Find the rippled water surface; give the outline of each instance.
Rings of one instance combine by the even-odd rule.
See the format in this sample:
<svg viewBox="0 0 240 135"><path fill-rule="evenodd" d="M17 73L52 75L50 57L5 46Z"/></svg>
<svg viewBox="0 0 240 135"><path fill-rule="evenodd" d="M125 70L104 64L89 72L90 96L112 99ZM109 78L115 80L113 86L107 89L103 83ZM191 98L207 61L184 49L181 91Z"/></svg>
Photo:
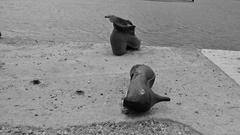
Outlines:
<svg viewBox="0 0 240 135"><path fill-rule="evenodd" d="M194 3L188 0L103 0L32 0L0 0L0 30L3 34L3 36L12 37L25 37L40 40L53 40L70 41L93 42L109 42L109 37L112 29L112 25L104 16L109 14L113 14L130 20L137 26L136 31L138 37L142 40L144 45L163 46L190 46L200 48L208 48L221 49L240 50L240 2L237 0L195 0Z"/></svg>

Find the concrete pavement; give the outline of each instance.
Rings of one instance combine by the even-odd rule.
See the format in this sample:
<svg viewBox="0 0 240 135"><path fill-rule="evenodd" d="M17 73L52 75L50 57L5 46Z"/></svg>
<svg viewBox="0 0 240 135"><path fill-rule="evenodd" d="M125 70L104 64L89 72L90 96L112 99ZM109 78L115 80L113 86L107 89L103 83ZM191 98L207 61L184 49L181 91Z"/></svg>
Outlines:
<svg viewBox="0 0 240 135"><path fill-rule="evenodd" d="M184 123L207 135L238 135L240 131L239 101L240 97L239 86L239 52L234 51L240 50L239 41L240 26L239 19L239 0L200 0L193 3L187 2L160 2L133 0L120 1L116 0L94 0L90 1L80 0L34 0L1 0L0 5L0 28L2 35L0 42L0 123L7 123L14 126L19 125L26 125L58 128L68 125L80 125L94 122L113 121L133 121L152 118L167 118ZM172 101L168 103L161 103L154 106L150 112L140 116L127 116L121 113L121 98L125 95L129 82L129 70L135 64L146 64L152 67L157 75L153 90L159 94L171 97ZM137 33L143 42L143 48L137 52L131 52L121 57L117 57L112 55L108 39L112 28L108 21L103 18L106 14L114 14L132 20L137 27ZM230 51L199 50L194 48L236 50ZM40 84L33 85L32 80L40 80ZM145 45L158 46L173 46L171 47L151 47ZM181 49L173 47L185 46ZM82 91L79 95L75 91Z"/></svg>
<svg viewBox="0 0 240 135"><path fill-rule="evenodd" d="M80 125L94 122L113 121L133 121L152 118L167 118L184 123L207 135L237 135L240 131L239 99L240 97L239 85L230 78L218 67L211 62L197 49L187 47L179 48L142 46L141 51L130 52L121 57L113 56L109 44L82 43L80 42L66 42L68 43L46 44L27 45L5 44L0 44L0 77L0 108L0 123L8 123L12 125L26 125L57 128L69 125ZM147 113L140 116L127 116L121 113L121 98L125 95L129 82L129 70L135 64L145 64L151 66L156 73L156 79L152 90L159 94L168 96L172 99L171 102L160 103L156 105ZM35 85L30 82L35 79L39 79L41 83ZM83 91L80 95L76 93L77 89Z"/></svg>
<svg viewBox="0 0 240 135"><path fill-rule="evenodd" d="M220 50L204 49L203 48L202 53L206 56L215 64L219 67L228 75L235 81L240 85L240 51L236 51L222 50Z"/></svg>

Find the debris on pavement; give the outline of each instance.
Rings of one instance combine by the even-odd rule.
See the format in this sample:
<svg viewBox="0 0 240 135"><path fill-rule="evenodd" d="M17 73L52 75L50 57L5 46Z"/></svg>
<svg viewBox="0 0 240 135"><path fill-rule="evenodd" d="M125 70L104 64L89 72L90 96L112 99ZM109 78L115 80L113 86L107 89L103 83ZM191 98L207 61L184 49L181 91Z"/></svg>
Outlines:
<svg viewBox="0 0 240 135"><path fill-rule="evenodd" d="M77 89L76 94L80 95L84 95L85 93L85 92L81 90L78 90Z"/></svg>
<svg viewBox="0 0 240 135"><path fill-rule="evenodd" d="M41 83L40 80L36 79L35 79L30 82L34 85L37 85Z"/></svg>

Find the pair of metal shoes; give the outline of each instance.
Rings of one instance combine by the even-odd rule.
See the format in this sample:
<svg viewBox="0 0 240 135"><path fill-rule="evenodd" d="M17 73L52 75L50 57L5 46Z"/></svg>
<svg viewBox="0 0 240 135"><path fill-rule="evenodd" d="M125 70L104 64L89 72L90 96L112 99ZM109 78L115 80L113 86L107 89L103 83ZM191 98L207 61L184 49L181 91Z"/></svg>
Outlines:
<svg viewBox="0 0 240 135"><path fill-rule="evenodd" d="M154 104L164 101L170 101L170 98L161 96L155 93L151 89L155 80L155 74L153 70L148 66L144 65L135 65L131 68L130 73L130 83L126 96L123 100L123 106L129 110L131 111L138 112L145 112L149 110ZM135 32L135 28L136 26L132 24L132 22L113 15L108 15L110 16L105 16L105 18L109 18L110 22L112 22L114 28L110 37L110 41L113 53L113 54L118 56L122 55L126 53L128 49L134 50L138 50L140 47L140 40L136 37Z"/></svg>

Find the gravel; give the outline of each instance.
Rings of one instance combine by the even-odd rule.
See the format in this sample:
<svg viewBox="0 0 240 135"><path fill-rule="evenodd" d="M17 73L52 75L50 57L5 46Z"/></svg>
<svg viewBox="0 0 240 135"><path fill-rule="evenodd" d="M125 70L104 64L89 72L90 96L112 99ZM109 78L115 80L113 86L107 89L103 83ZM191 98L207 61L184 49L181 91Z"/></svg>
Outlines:
<svg viewBox="0 0 240 135"><path fill-rule="evenodd" d="M87 135L141 135L202 135L202 134L189 126L178 122L167 119L151 119L149 120L145 120L133 122L120 122L116 123L111 121L100 123L93 123L89 125L74 126L70 126L63 128L56 129L48 128L42 128L26 126L20 126L14 127L6 124L4 125L0 125L0 135Z"/></svg>

